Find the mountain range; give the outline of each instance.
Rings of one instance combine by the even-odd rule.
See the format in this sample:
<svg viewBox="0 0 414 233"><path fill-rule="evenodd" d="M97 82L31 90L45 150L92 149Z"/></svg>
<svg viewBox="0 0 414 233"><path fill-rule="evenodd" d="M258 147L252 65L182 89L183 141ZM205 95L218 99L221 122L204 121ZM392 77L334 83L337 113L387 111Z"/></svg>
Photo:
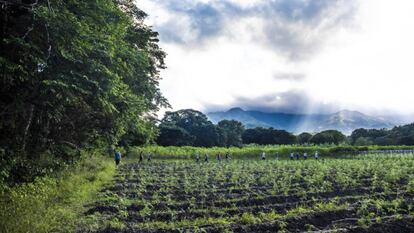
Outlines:
<svg viewBox="0 0 414 233"><path fill-rule="evenodd" d="M377 129L384 128L391 128L399 123L392 122L386 118L371 116L355 111L344 110L330 114L304 114L286 113L274 112L270 113L258 111L246 111L238 107L225 111L211 112L207 113L208 118L214 123L218 123L220 121L225 119L230 120L236 120L242 122L246 128L264 127L267 128L272 127L276 129L282 129L293 133L310 132L318 132L330 129L335 129L349 135L354 130L358 128L373 128Z"/></svg>

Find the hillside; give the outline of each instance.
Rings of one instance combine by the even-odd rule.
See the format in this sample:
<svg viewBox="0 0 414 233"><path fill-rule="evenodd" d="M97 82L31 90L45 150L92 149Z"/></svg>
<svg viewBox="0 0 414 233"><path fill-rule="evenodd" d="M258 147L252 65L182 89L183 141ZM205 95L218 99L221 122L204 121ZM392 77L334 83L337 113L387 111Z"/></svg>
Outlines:
<svg viewBox="0 0 414 233"><path fill-rule="evenodd" d="M262 127L271 127L279 129L283 129L292 132L297 133L306 131L311 132L315 132L330 129L336 129L341 131L346 134L350 134L354 129L361 128L390 128L396 125L389 121L376 117L367 115L360 112L345 110L330 114L303 114L281 113L275 112L269 113L258 111L246 111L240 108L233 108L227 111L206 113L207 115L212 122L216 123L224 119L233 119L242 122L247 128Z"/></svg>

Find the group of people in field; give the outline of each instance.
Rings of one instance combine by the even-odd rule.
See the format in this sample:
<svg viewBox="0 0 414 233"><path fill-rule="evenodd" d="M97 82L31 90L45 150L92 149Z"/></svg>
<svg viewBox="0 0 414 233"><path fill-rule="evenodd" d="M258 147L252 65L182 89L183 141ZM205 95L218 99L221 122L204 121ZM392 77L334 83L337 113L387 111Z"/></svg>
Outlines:
<svg viewBox="0 0 414 233"><path fill-rule="evenodd" d="M222 155L223 154L217 153L216 156L216 160L219 162L221 162L223 158ZM201 161L200 154L196 153L195 156L196 162L199 163ZM227 162L228 161L232 158L230 158L230 153L226 152L228 153L225 153L224 158ZM204 162L209 162L209 157L207 153L205 153L204 156Z"/></svg>
<svg viewBox="0 0 414 233"><path fill-rule="evenodd" d="M295 152L291 152L290 155L290 160L294 160L296 157L296 160L300 160L301 156L305 160L309 159L308 158L308 153L306 152L303 153L303 157L299 152L293 153ZM223 161L222 160L222 155L221 153L217 153L216 156L216 160L219 162ZM315 151L313 155L314 160L318 160L320 156L318 151ZM200 154L198 153L195 154L195 159L198 164L201 160ZM262 160L266 160L266 153L264 152L263 151L260 155L260 159ZM226 152L224 158L227 161L231 160L230 159L230 153L228 152ZM205 153L204 156L204 162L208 162L209 161L209 157L207 153ZM279 154L277 152L276 154L276 160L280 159L279 158Z"/></svg>
<svg viewBox="0 0 414 233"><path fill-rule="evenodd" d="M118 166L121 160L122 155L120 151L118 150L116 150L114 154L115 165L116 164ZM145 158L144 153L141 151L139 155L139 161L140 163L144 162ZM150 162L152 161L152 153L148 153L146 157L147 161Z"/></svg>
<svg viewBox="0 0 414 233"><path fill-rule="evenodd" d="M296 157L296 160L299 160L301 156L299 152L293 153L292 151L290 154L290 160L294 160ZM313 156L315 160L318 160L319 158L319 152L317 151L315 151ZM308 157L308 156L307 152L304 152L303 154L303 158L305 161Z"/></svg>
<svg viewBox="0 0 414 233"><path fill-rule="evenodd" d="M308 158L308 153L306 152L305 151L301 157L301 154L298 152L290 152L289 158L291 159L289 160L294 160L296 157L296 160L300 160L300 159L302 156L304 160L307 160ZM316 160L318 160L320 156L318 151L315 151L313 157ZM264 152L262 152L260 157L262 160L266 160L266 153ZM276 154L276 158L278 161L279 157L279 155L277 152Z"/></svg>
<svg viewBox="0 0 414 233"><path fill-rule="evenodd" d="M291 152L289 156L290 160L294 160L295 159L300 161L301 157L305 160L309 159L308 158L308 154L309 153L305 152L301 155L299 152ZM114 157L116 165L119 165L122 156L120 151L115 151ZM141 151L139 155L139 161L140 163L144 162L145 158L144 153ZM220 162L224 159L221 153L217 153L216 155L216 159L219 163ZM199 153L195 153L195 159L198 164L201 161L201 157ZM228 152L224 154L224 157L225 161L229 161L231 159L230 154L229 152ZM152 153L148 153L146 157L147 161L151 163L152 157ZM319 152L315 151L313 155L313 159L318 160L319 158ZM266 154L267 153L263 152L259 155L261 160L266 160ZM204 162L209 162L209 157L207 153L205 153L204 156ZM279 157L279 155L277 152L276 154L276 158L278 161Z"/></svg>

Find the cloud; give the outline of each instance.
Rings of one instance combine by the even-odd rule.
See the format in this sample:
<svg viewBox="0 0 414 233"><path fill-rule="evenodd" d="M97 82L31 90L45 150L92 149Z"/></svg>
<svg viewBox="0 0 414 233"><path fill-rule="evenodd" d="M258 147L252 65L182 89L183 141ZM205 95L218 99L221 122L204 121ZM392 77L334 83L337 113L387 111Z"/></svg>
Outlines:
<svg viewBox="0 0 414 233"><path fill-rule="evenodd" d="M156 0L151 3L156 11L164 11L168 19L155 21L155 27L160 32L161 40L167 43L173 43L194 48L202 48L210 41L222 37L235 38L247 36L252 39L251 43L258 43L291 60L301 60L309 58L320 49L333 31L350 26L356 9L354 0L289 0L257 1L253 4L244 5L241 1L219 0L213 1L191 0ZM246 19L256 19L254 26L243 32L252 35L241 35L236 25Z"/></svg>
<svg viewBox="0 0 414 233"><path fill-rule="evenodd" d="M226 105L219 105L209 104L205 105L206 107L205 112L210 112L227 110L233 107L239 107L246 110L253 110L267 112L296 113L325 113L327 114L339 111L341 110L339 106L333 103L325 103L318 101L312 99L307 93L300 90L292 90L290 91L264 95L250 98L245 96L241 96L235 97L233 101Z"/></svg>
<svg viewBox="0 0 414 233"><path fill-rule="evenodd" d="M302 81L306 78L306 74L302 73L290 73L278 72L273 75L273 78L276 80L295 81Z"/></svg>
<svg viewBox="0 0 414 233"><path fill-rule="evenodd" d="M341 109L357 110L365 113L414 114L414 95L412 91L414 72L411 62L414 51L414 31L412 26L414 19L414 1L400 0L189 0L138 0L137 5L150 15L146 22L159 32L161 37L160 45L168 54L166 61L168 69L161 71L160 89L176 110L182 108L195 108L203 111L215 108L221 110L238 106L271 111L332 112Z"/></svg>

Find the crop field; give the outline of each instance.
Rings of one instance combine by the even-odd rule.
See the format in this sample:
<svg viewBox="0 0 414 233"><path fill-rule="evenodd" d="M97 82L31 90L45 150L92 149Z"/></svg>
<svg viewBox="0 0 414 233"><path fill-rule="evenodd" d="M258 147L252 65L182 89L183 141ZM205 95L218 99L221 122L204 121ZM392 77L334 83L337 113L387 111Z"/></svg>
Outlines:
<svg viewBox="0 0 414 233"><path fill-rule="evenodd" d="M371 155L345 156L338 158L331 158L291 160L282 156L278 159L269 157L265 160L253 159L239 159L216 161L211 155L209 162L200 161L199 163L189 159L177 160L167 160L155 159L150 162L131 159L118 167L118 172L112 184L102 190L97 200L87 206L84 222L79 232L242 232L414 232L414 154L404 154L385 155L373 154Z"/></svg>

